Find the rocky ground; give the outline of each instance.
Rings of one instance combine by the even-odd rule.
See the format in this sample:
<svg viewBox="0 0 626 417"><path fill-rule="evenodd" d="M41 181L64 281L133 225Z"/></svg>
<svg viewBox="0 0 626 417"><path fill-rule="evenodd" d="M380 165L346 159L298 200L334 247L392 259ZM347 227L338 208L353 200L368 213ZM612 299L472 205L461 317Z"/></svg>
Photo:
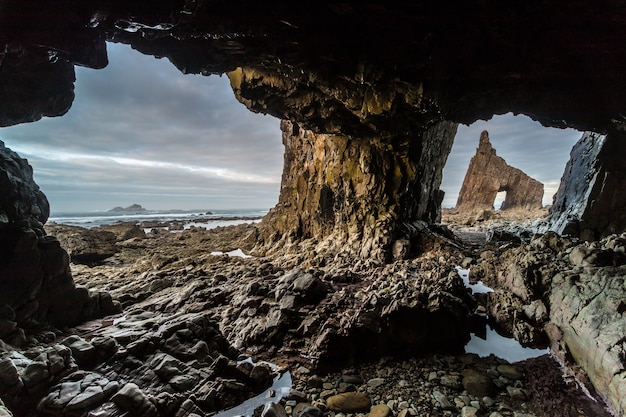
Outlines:
<svg viewBox="0 0 626 417"><path fill-rule="evenodd" d="M565 377L555 355L512 364L497 358L462 353L470 331L488 310L502 329L529 344L548 344L548 337L530 337L551 329L541 307L550 301L520 293L540 290L519 279L513 287L500 278L503 261L558 246L574 248L568 254L582 265L598 258L597 251L561 241L541 239L527 245L508 234L486 233L481 229L451 228L463 238L463 233L485 234L474 246L442 240L440 246L418 258L381 265L352 261L339 255L305 256L316 251L313 243L301 247L305 255L244 258L210 254L238 249L254 253L257 231L253 224L209 230L197 228L172 233L156 228L150 232L131 224L90 231L56 225L48 226L73 256L72 275L78 287L109 294L123 313L67 329L41 328L28 330L17 345L0 344L0 394L6 408L0 407L0 415L29 416L207 416L265 390L278 373L290 371L293 379L292 393L257 412L267 416L319 417L385 416L609 416L603 406L586 395L573 377ZM459 279L455 265L470 267L474 276L508 290L474 298ZM559 312L561 323L576 312ZM558 340L552 339L556 353L563 352ZM270 367L259 360L269 360L280 368ZM510 319L527 312L525 320ZM0 322L11 327L12 318ZM240 361L248 356L258 362Z"/></svg>

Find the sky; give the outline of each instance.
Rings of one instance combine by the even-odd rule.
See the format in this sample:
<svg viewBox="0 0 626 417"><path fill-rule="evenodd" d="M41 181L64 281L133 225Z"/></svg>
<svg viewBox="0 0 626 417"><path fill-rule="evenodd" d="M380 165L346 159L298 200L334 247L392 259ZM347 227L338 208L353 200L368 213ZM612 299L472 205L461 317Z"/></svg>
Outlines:
<svg viewBox="0 0 626 417"><path fill-rule="evenodd" d="M0 129L0 140L23 157L33 166L35 180L50 201L52 212L104 211L116 206L128 206L135 203L149 209L193 209L272 208L278 200L283 160L283 148L278 119L253 113L235 99L226 76L184 75L166 60L143 55L125 45L108 44L109 65L102 71L76 67L76 97L70 111L64 116ZM481 131L488 129L493 147L509 163L545 184L544 204L550 204L572 147L582 134L573 130L546 129L526 117L515 117L509 114L467 126L460 126L444 172L442 188L446 193L444 207L454 207L470 158L475 152Z"/></svg>

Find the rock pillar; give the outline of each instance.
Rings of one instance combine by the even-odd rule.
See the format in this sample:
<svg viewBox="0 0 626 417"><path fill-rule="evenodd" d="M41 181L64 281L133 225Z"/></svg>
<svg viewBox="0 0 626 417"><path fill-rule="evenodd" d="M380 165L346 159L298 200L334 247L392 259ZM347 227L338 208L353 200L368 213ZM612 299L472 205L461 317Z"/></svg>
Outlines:
<svg viewBox="0 0 626 417"><path fill-rule="evenodd" d="M550 211L550 229L560 234L572 235L587 240L595 240L611 234L626 231L626 195L623 191L626 187L626 165L622 157L626 154L626 133L619 131L612 131L607 136L594 133L585 133L573 148Z"/></svg>
<svg viewBox="0 0 626 417"><path fill-rule="evenodd" d="M346 251L355 256L385 261L390 256L392 247L399 241L404 256L410 250L411 243L427 225L440 220L440 206L443 196L439 189L443 168L452 145L457 125L450 122L440 122L425 129L420 137L405 137L392 140L373 139L361 140L341 135L319 134L301 128L295 122L283 121L281 126L285 148L284 167L279 202L263 221L267 245L313 239L325 248L334 251Z"/></svg>

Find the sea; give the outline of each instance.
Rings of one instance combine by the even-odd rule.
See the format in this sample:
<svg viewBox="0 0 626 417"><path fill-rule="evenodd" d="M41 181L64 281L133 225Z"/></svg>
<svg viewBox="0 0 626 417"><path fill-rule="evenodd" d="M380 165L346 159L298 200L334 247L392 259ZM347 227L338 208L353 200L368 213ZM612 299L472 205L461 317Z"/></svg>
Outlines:
<svg viewBox="0 0 626 417"><path fill-rule="evenodd" d="M233 225L244 223L257 222L268 213L269 209L228 209L186 210L146 210L134 212L108 211L76 212L52 212L47 222L54 222L60 224L90 228L122 222L134 222L138 223L151 222L169 222L174 221L183 222L186 228L193 226L198 226L208 228Z"/></svg>

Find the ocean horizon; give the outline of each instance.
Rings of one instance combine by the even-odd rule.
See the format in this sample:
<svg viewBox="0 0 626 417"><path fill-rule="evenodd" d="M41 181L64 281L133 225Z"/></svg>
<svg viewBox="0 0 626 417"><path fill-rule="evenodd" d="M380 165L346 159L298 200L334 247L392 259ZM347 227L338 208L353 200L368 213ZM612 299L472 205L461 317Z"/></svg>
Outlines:
<svg viewBox="0 0 626 417"><path fill-rule="evenodd" d="M119 211L88 211L66 212L52 212L48 219L48 223L52 222L60 224L90 228L122 222L134 222L139 223L148 221L153 222L184 221L184 222L193 223L199 220L210 222L216 222L235 221L242 218L259 218L264 216L269 212L269 208L255 208L253 209L185 209L153 210L147 209L140 211L131 211L127 212Z"/></svg>

